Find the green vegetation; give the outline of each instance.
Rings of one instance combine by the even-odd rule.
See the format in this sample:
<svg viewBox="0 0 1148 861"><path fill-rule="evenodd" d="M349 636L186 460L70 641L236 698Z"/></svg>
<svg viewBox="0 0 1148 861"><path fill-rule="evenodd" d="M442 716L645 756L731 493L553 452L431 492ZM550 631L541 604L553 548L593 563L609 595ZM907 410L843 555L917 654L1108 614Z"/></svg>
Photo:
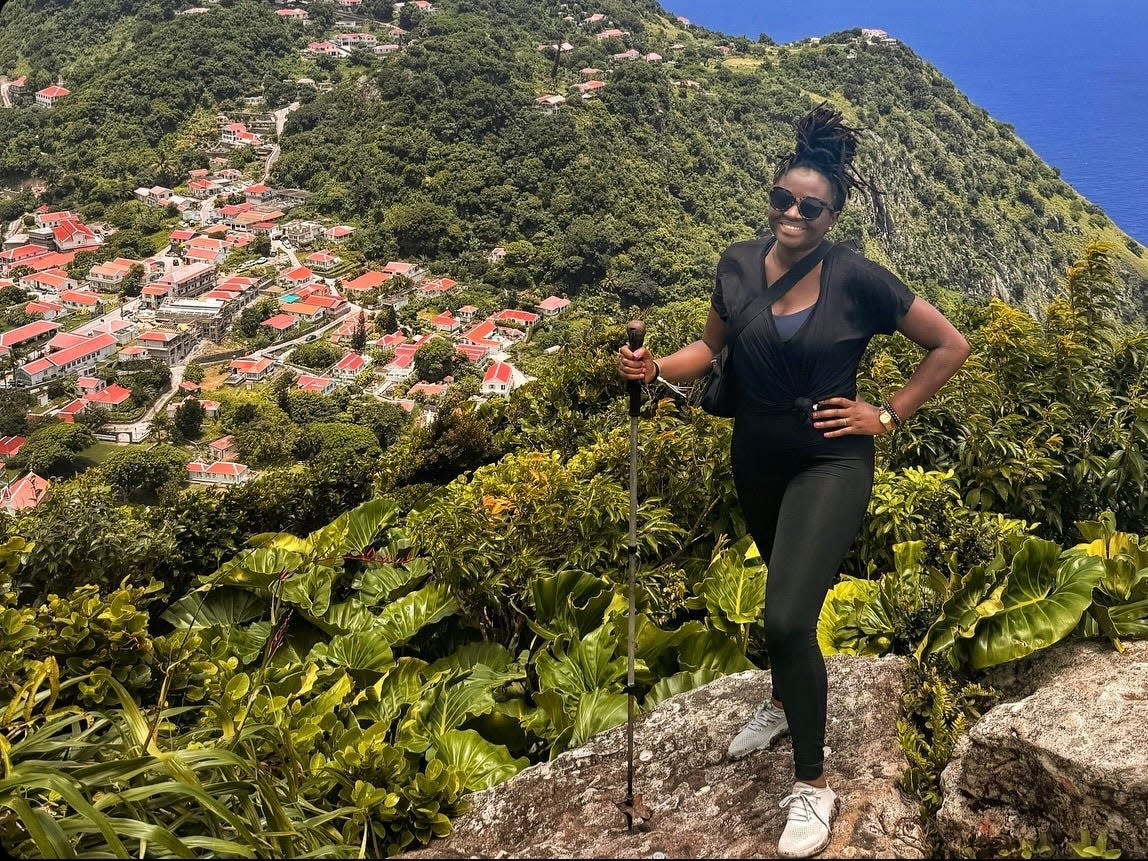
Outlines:
<svg viewBox="0 0 1148 861"><path fill-rule="evenodd" d="M396 428L381 411L371 429L330 418L299 426L277 405L248 393L226 406L227 418L265 427L240 444L307 454L309 461L219 493L165 492L162 458L125 455L71 481L59 481L39 507L7 521L3 684L10 769L0 787L6 843L44 855L62 838L82 854L108 851L144 832L175 851L250 853L386 854L445 832L467 789L490 785L623 720L627 425L614 363L624 332L602 320L587 344L504 402L443 408L431 426ZM1001 303L951 308L971 339L974 359L896 438L884 438L869 519L822 613L818 636L826 652L905 655L911 659L899 731L909 765L903 780L927 813L939 805L938 777L964 727L995 699L979 673L1075 635L1120 640L1148 635L1148 539L1118 527L1143 520L1145 501L1134 451L1138 417L1147 407L1148 334L1113 321L1106 297L1114 292L1107 249L1091 245L1039 322ZM759 609L769 575L739 520L728 463L729 423L666 401L646 403L640 430L638 692L642 710L727 672L765 664ZM886 389L912 366L915 348L894 337L873 348L866 362L863 390ZM649 315L650 339L661 352L693 337L700 308L687 303ZM163 504L139 509L121 501L150 487ZM1007 414L981 417L1004 388L1012 393ZM199 798L194 817L168 813L183 796ZM1062 849L1077 835L1050 835ZM994 479L1008 473L1007 494Z"/></svg>

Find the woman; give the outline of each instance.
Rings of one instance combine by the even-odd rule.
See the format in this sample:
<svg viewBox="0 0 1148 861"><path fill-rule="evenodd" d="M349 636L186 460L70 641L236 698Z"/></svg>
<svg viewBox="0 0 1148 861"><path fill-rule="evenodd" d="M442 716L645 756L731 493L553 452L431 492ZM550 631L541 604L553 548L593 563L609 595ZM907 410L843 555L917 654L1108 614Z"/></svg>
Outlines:
<svg viewBox="0 0 1148 861"><path fill-rule="evenodd" d="M730 744L729 755L736 758L766 747L787 730L792 734L796 783L781 803L789 812L777 852L784 857L810 857L828 845L838 802L823 773L823 755L827 702L826 668L816 640L816 623L822 604L867 509L873 477L875 436L895 431L958 370L970 352L966 339L931 304L916 296L889 271L840 244L768 308L752 299L820 245L836 222L852 188L868 190L881 214L875 191L851 167L859 134L823 104L796 123L796 148L776 168L768 218L773 238L735 244L723 254L702 338L658 361L645 349L621 348L620 373L627 380L687 382L702 376L733 331L732 361L738 394L730 454L736 490L749 530L768 565L768 596L765 612L766 641L771 663L772 694ZM899 331L928 351L905 386L876 406L856 397L856 371L872 335Z"/></svg>

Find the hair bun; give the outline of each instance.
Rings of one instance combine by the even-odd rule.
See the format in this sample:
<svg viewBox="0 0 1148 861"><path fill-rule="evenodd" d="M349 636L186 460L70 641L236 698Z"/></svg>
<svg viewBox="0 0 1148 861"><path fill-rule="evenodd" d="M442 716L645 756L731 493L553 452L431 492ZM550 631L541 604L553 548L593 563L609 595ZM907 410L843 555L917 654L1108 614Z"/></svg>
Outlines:
<svg viewBox="0 0 1148 861"><path fill-rule="evenodd" d="M823 102L795 122L795 161L807 161L821 164L838 174L850 166L856 153L858 131L846 125L840 111Z"/></svg>

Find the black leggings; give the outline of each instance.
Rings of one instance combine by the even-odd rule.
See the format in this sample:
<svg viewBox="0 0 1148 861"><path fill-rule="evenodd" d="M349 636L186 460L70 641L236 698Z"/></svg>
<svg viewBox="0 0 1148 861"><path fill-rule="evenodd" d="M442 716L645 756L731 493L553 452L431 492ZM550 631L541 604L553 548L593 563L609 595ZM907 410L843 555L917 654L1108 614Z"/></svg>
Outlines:
<svg viewBox="0 0 1148 861"><path fill-rule="evenodd" d="M816 637L816 625L827 591L832 587L841 562L858 531L870 499L873 476L873 438L854 436L826 440L798 417L739 415L735 423L731 454L736 491L749 531L768 567L765 627L774 697L783 704L793 740L796 779L809 781L822 775L827 706L827 679L824 661Z"/></svg>

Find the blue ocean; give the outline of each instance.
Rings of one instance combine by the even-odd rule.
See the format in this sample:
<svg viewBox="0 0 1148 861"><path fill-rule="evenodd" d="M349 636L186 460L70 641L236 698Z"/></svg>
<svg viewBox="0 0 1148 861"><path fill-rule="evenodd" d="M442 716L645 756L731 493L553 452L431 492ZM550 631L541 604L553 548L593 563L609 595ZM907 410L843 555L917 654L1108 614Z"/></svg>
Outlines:
<svg viewBox="0 0 1148 861"><path fill-rule="evenodd" d="M1148 46L1148 0L876 0L818 0L814 2L767 2L748 0L663 0L663 8L708 28L755 39L763 32L780 43L855 27L880 28L909 45L915 53L933 64L973 101L1000 121L1012 124L1018 135L1084 197L1098 205L1129 235L1148 245Z"/></svg>

